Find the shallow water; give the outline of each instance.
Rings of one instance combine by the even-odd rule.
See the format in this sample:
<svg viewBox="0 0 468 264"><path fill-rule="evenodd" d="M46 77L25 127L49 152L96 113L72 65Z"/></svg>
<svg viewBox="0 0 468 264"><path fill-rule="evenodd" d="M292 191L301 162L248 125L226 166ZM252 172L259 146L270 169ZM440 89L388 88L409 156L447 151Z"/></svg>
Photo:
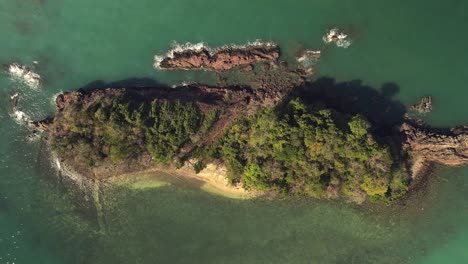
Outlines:
<svg viewBox="0 0 468 264"><path fill-rule="evenodd" d="M98 226L95 215L84 213L51 176L56 173L41 154L41 142L28 139L29 132L10 118L9 95L20 93L19 108L34 119L42 118L53 112L53 94L89 85L94 86L126 80L114 85L163 83L172 84L184 81L214 82L216 76L207 72L161 72L153 69L153 55L166 53L172 42L206 42L211 46L233 43L238 44L261 39L280 43L285 59L290 59L302 48L323 49L321 61L317 66L318 76L334 77L338 81L361 80L360 84L379 90L389 82L393 88L391 100L407 105L416 102L421 95L434 96L434 111L424 118L433 126L446 127L468 122L468 115L464 106L468 93L465 82L468 71L468 54L464 52L468 39L463 33L468 26L468 3L464 1L374 1L368 0L349 2L324 0L306 1L238 1L142 0L138 1L0 0L0 65L15 62L28 65L38 60L38 73L44 78L40 89L31 89L0 74L0 263L419 263L467 263L468 228L467 184L468 168L444 168L435 172L427 188L411 197L404 206L364 209L345 204L310 201L236 201L210 195L186 184L134 191L123 188L105 189L103 197L104 225ZM350 33L353 43L346 49L323 45L322 36L330 26L337 26Z"/></svg>

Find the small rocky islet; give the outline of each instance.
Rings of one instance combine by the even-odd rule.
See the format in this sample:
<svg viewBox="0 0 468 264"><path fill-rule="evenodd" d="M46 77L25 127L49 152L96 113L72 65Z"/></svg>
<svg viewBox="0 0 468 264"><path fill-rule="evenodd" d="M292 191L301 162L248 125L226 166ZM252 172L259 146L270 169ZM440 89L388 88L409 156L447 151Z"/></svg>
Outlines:
<svg viewBox="0 0 468 264"><path fill-rule="evenodd" d="M178 169L190 167L195 173L202 171L210 164L216 163L224 168L226 178L230 184L263 194L302 196L324 199L343 198L360 204L368 199L390 201L402 197L418 179L423 177L433 164L452 166L468 165L468 129L463 127L443 132L436 131L408 119L389 131L381 131L363 114L351 114L319 104L310 104L295 92L311 85L306 79L307 70L299 64L293 69L279 62L280 52L279 46L269 43L209 50L204 48L173 51L167 57L155 56L155 66L160 69L183 70L203 69L218 72L237 71L253 83L218 87L196 84L177 87L113 88L94 90L80 90L63 93L56 98L57 111L54 117L34 123L38 128L49 133L47 138L53 152L58 154L61 163L91 181L104 181L111 176L157 168ZM319 59L320 52L306 51L297 57ZM428 101L424 99L422 108L428 109Z"/></svg>
<svg viewBox="0 0 468 264"><path fill-rule="evenodd" d="M245 46L237 47L226 47L213 50L208 47L201 45L194 48L189 48L180 50L176 49L169 52L167 56L155 56L155 67L157 68L166 70L171 69L187 70L200 69L207 69L220 72L227 71L242 65L249 65L261 62L271 61L276 62L280 56L280 51L278 46L273 43L253 43Z"/></svg>

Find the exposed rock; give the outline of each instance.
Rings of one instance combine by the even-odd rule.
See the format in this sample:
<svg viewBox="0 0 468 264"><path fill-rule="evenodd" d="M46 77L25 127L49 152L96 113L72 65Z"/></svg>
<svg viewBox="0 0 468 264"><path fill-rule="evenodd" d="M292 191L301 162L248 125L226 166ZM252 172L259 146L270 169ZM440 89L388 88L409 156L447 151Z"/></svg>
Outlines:
<svg viewBox="0 0 468 264"><path fill-rule="evenodd" d="M305 50L301 55L297 57L297 61L300 63L308 63L313 62L311 63L318 61L321 55L321 51L309 50Z"/></svg>
<svg viewBox="0 0 468 264"><path fill-rule="evenodd" d="M403 149L406 150L409 155L409 160L413 173L413 177L416 177L421 168L426 163L436 163L449 166L459 166L468 165L468 129L464 129L449 133L439 133L422 128L414 126L408 123L405 123L399 128L403 135Z"/></svg>
<svg viewBox="0 0 468 264"><path fill-rule="evenodd" d="M251 64L247 65L246 65L241 68L241 71L245 73L252 72L254 68L253 69L253 65L249 65Z"/></svg>
<svg viewBox="0 0 468 264"><path fill-rule="evenodd" d="M155 67L162 69L181 69L185 70L194 69L208 69L216 71L226 71L239 66L268 61L277 61L280 55L279 47L277 45L267 44L260 44L258 45L250 45L243 47L229 47L216 50L212 52L207 48L204 47L200 49L189 49L171 52L170 55L164 58L155 57Z"/></svg>
<svg viewBox="0 0 468 264"><path fill-rule="evenodd" d="M309 50L304 50L296 59L300 65L296 70L295 68L294 72L301 76L305 77L313 75L315 72L313 68L313 67L317 62L319 59L321 55L321 51Z"/></svg>
<svg viewBox="0 0 468 264"><path fill-rule="evenodd" d="M62 110L71 104L75 104L78 103L78 105L85 104L93 100L93 98L98 97L103 95L108 96L115 96L122 93L127 89L121 88L107 88L107 89L88 91L80 90L67 92L57 95L55 100L58 112Z"/></svg>
<svg viewBox="0 0 468 264"><path fill-rule="evenodd" d="M72 100L74 93L72 92L66 92L68 93L59 94L56 98L55 100L58 110L63 110Z"/></svg>
<svg viewBox="0 0 468 264"><path fill-rule="evenodd" d="M326 34L323 36L323 40L326 44L333 43L337 46L340 47L346 48L350 46L351 44L351 40L350 40L348 35L342 32L337 28L333 28L329 30L328 30Z"/></svg>
<svg viewBox="0 0 468 264"><path fill-rule="evenodd" d="M33 121L33 125L38 129L44 131L49 131L50 127L50 126L53 122L53 120L52 118L48 118L40 121Z"/></svg>
<svg viewBox="0 0 468 264"><path fill-rule="evenodd" d="M468 134L468 126L459 126L457 127L451 129L451 130L455 135L464 134Z"/></svg>
<svg viewBox="0 0 468 264"><path fill-rule="evenodd" d="M432 97L430 96L425 96L423 97L422 97L419 103L412 106L411 108L416 111L420 113L428 113L432 111Z"/></svg>

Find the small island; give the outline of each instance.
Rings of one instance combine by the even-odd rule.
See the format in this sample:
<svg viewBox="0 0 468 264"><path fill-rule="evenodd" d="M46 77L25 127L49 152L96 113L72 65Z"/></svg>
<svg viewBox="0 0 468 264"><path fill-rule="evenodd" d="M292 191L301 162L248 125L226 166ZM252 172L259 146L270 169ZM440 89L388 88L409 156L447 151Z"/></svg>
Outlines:
<svg viewBox="0 0 468 264"><path fill-rule="evenodd" d="M236 86L216 87L195 84L177 87L114 88L72 91L61 94L56 98L57 110L55 117L34 123L39 128L47 132L50 149L58 155L61 164L92 181L105 181L110 178L154 169L184 174L211 173L220 172L229 184L238 188L261 195L308 197L320 199L343 199L359 203L366 201L391 201L404 196L415 181L430 170L430 166L435 163L452 166L468 165L468 128L459 128L449 132L436 132L408 120L391 130L381 131L363 114L350 114L322 104L308 103L296 90L308 86L307 81L296 85L271 84L258 88L240 85ZM161 65L184 65L188 55L206 57L206 50L195 53L182 52ZM242 66L234 59L224 61L221 71ZM238 52L230 53L223 52L224 56L239 56ZM256 53L258 48L254 46L252 51L242 50L248 54ZM226 65L227 61L232 61L235 65ZM284 71L287 75L296 71Z"/></svg>

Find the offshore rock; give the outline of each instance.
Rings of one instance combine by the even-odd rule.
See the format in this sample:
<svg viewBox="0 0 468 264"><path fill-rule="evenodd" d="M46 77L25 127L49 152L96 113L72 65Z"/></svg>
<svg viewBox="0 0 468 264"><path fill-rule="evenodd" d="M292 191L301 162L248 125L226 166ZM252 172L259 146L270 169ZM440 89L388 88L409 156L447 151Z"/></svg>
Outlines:
<svg viewBox="0 0 468 264"><path fill-rule="evenodd" d="M162 69L181 69L185 70L198 69L207 69L221 72L230 70L238 66L247 65L268 61L277 61L280 55L279 46L267 43L267 44L250 45L243 47L229 47L218 49L212 52L207 48L204 47L200 49L191 49L172 51L170 55L163 58L156 56L155 59L155 67Z"/></svg>
<svg viewBox="0 0 468 264"><path fill-rule="evenodd" d="M338 29L339 28L330 28L323 37L323 41L327 44L333 43L338 47L346 48L350 46L352 42L349 38L348 34L346 34Z"/></svg>
<svg viewBox="0 0 468 264"><path fill-rule="evenodd" d="M419 103L412 106L411 108L416 111L420 113L428 113L432 111L432 97L430 96L425 96L423 97L422 97Z"/></svg>

